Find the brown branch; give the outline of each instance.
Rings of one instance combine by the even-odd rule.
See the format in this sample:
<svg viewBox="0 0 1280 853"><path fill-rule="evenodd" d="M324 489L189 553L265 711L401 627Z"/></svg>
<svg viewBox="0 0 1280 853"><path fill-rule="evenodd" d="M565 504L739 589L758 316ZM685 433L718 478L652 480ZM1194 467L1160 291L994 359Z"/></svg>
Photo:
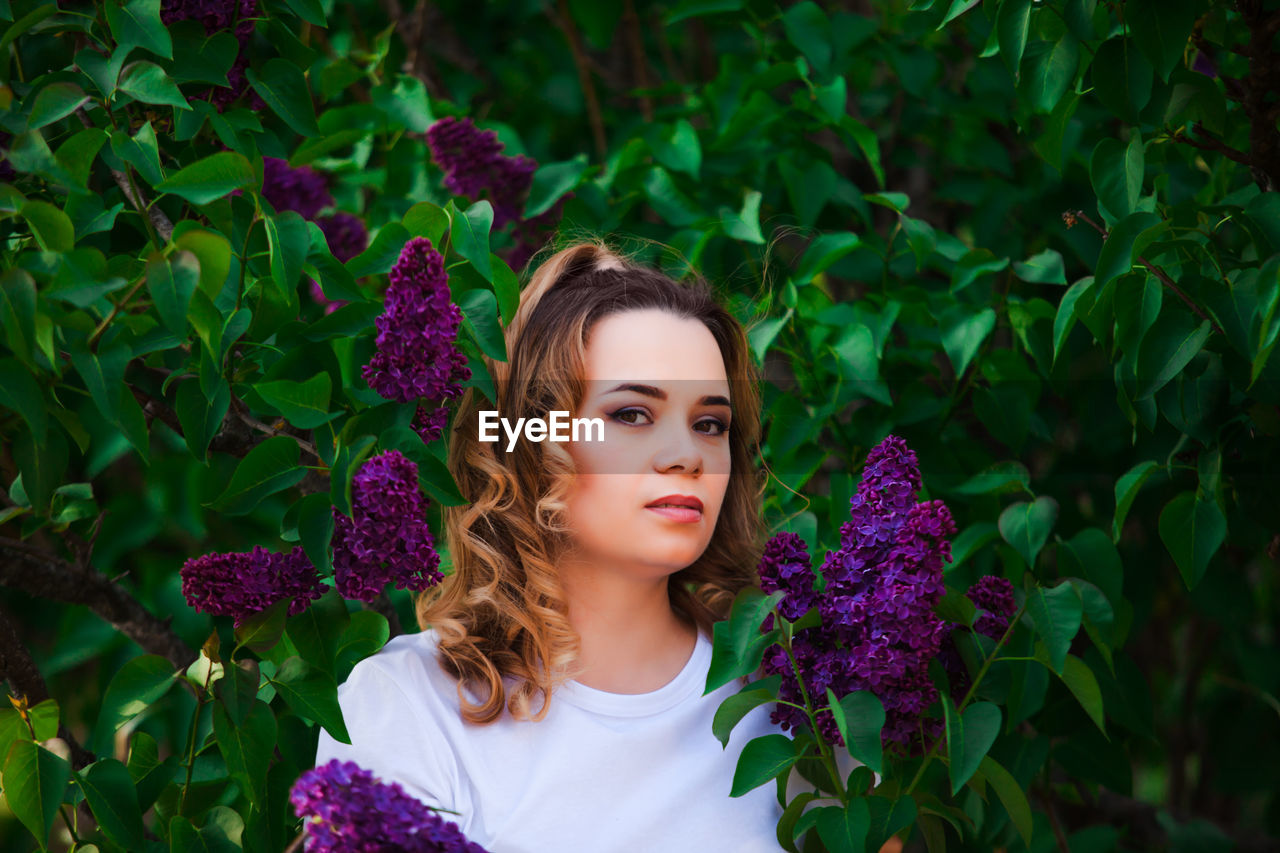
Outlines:
<svg viewBox="0 0 1280 853"><path fill-rule="evenodd" d="M635 74L635 86L641 90L647 90L650 86L647 60L644 49L642 28L640 20L635 8L634 0L625 0L623 15L626 34L631 60L631 64ZM651 97L647 94L640 94L638 98L641 113L646 123L653 122L653 105Z"/></svg>
<svg viewBox="0 0 1280 853"><path fill-rule="evenodd" d="M1185 128L1179 128L1170 136L1170 140L1205 150L1213 151L1221 154L1229 159L1247 166L1254 166L1254 159L1250 155L1224 143L1208 134L1202 127L1196 127L1197 133L1203 135L1205 139L1193 139L1185 135Z"/></svg>
<svg viewBox="0 0 1280 853"><path fill-rule="evenodd" d="M142 647L146 652L163 656L176 667L186 667L196 656L170 626L171 617L162 620L149 612L134 596L111 579L96 571L83 571L80 567L61 558L17 540L0 536L0 585L22 590L31 595L65 603L84 605Z"/></svg>
<svg viewBox="0 0 1280 853"><path fill-rule="evenodd" d="M594 143L599 158L602 162L607 155L607 140L600 105L588 65L586 53L566 0L558 0L558 13L550 8L546 12L565 35L578 75L585 102Z"/></svg>
<svg viewBox="0 0 1280 853"><path fill-rule="evenodd" d="M1225 337L1225 333L1215 320L1204 312L1173 280L1161 267L1153 264L1140 254L1136 259L1143 265L1159 280L1172 291L1199 317L1204 320L1208 320L1214 330ZM1082 220L1099 232L1105 242L1110 232L1095 222L1081 210L1063 212L1063 218L1069 228L1078 220Z"/></svg>

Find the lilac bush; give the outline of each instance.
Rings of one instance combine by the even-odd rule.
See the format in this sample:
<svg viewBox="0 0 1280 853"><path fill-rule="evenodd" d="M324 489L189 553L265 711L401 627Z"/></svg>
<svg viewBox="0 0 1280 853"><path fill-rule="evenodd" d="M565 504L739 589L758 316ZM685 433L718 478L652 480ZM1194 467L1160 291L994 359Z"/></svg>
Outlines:
<svg viewBox="0 0 1280 853"><path fill-rule="evenodd" d="M928 675L928 662L937 656L950 625L932 612L945 590L941 568L951 558L948 537L957 530L948 508L939 500L916 503L915 496L921 484L917 458L900 437L889 435L868 454L861 484L851 503L851 519L841 526L841 547L828 553L821 570L825 586L820 594L814 590L815 578L805 546L795 534L779 534L768 544L758 570L763 591L785 590L777 612L792 622L816 606L821 625L798 630L792 640L793 652L811 700L821 705L828 687L839 697L862 689L876 694L886 710L883 744L918 747L913 741L922 725L927 736L936 737L941 731L941 720L921 718L938 695ZM800 704L804 703L794 669L783 646L775 645L765 652L763 672L782 675L780 699ZM772 722L792 730L808 720L801 710L780 703L772 713ZM831 712L823 709L816 718L826 740L844 745ZM771 618L763 630L772 629Z"/></svg>
<svg viewBox="0 0 1280 853"><path fill-rule="evenodd" d="M451 193L474 200L487 197L494 209L493 229L500 229L512 222L515 245L504 254L504 260L514 269L520 269L545 242L561 215L564 199L559 199L553 207L537 216L524 219L523 210L537 165L536 161L524 155L509 156L502 153L504 147L494 131L478 129L470 118L445 117L432 124L426 134L433 161L444 171L444 185Z"/></svg>
<svg viewBox="0 0 1280 853"><path fill-rule="evenodd" d="M247 92L250 97L249 108L255 111L265 109L267 105L250 86L245 72L249 63L247 47L254 30L254 19L260 14L257 0L237 0L231 3L224 0L163 0L159 14L165 26L177 21L190 19L200 21L208 35L233 27L238 44L237 56L227 74L229 87L213 86L204 93L191 96L206 100L220 112Z"/></svg>
<svg viewBox="0 0 1280 853"><path fill-rule="evenodd" d="M353 762L335 759L300 775L291 789L289 799L295 814L303 820L306 834L305 849L309 853L373 853L377 851L403 851L407 853L486 853L483 847L466 839L456 823L445 820L424 803L406 793L398 783L385 783Z"/></svg>
<svg viewBox="0 0 1280 853"><path fill-rule="evenodd" d="M394 581L396 588L421 591L444 580L438 569L440 561L425 515L427 500L420 491L416 464L396 450L389 450L366 461L352 480L352 513L350 517L333 508L335 527L332 539L335 587L344 597L372 603L389 581Z"/></svg>
<svg viewBox="0 0 1280 853"><path fill-rule="evenodd" d="M385 295L384 312L377 319L376 353L361 371L371 388L387 399L402 402L427 400L440 401L459 396L463 390L459 383L471 377L465 356L454 347L462 317L460 309L452 303L442 257L425 237L415 237L408 241L390 272L390 284Z"/></svg>
<svg viewBox="0 0 1280 853"><path fill-rule="evenodd" d="M324 587L314 567L300 547L287 554L275 553L256 545L250 552L212 553L186 560L180 571L183 595L195 610L215 615L233 616L237 627L249 618L283 599L290 600L289 615L296 615L306 609L310 602L321 597Z"/></svg>

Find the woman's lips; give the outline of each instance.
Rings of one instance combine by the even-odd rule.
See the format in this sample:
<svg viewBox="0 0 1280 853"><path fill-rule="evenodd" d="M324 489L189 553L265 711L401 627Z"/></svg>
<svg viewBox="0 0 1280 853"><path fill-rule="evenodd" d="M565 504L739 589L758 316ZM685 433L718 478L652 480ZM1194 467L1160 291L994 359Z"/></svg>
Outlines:
<svg viewBox="0 0 1280 853"><path fill-rule="evenodd" d="M646 508L670 520L683 523L694 523L700 521L702 517L702 511L690 507L674 506L650 506Z"/></svg>

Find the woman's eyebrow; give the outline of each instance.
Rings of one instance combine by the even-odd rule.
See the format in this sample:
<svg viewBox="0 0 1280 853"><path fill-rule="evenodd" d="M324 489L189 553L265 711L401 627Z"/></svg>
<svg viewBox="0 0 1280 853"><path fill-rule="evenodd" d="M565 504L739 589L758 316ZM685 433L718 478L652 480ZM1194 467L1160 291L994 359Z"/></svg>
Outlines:
<svg viewBox="0 0 1280 853"><path fill-rule="evenodd" d="M664 401L668 399L668 395L666 391L655 386L636 383L623 383L603 393L608 394L624 391L630 391ZM705 395L698 401L698 405L716 405L731 407L729 399L719 395Z"/></svg>

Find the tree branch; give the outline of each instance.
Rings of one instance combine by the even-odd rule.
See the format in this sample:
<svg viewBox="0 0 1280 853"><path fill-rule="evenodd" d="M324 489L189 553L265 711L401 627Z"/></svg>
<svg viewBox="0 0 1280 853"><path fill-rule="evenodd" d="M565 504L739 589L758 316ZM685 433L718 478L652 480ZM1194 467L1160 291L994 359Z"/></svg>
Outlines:
<svg viewBox="0 0 1280 853"><path fill-rule="evenodd" d="M590 127L598 157L602 162L607 156L607 140L600 106L584 48L566 0L558 0L558 11L548 8L548 14L565 35L578 75L586 106Z"/></svg>
<svg viewBox="0 0 1280 853"><path fill-rule="evenodd" d="M65 603L85 605L148 652L166 657L175 667L186 667L196 656L170 626L171 617L162 620L153 615L128 591L98 571L85 570L61 558L16 540L0 536L0 585L22 590L31 595Z"/></svg>

